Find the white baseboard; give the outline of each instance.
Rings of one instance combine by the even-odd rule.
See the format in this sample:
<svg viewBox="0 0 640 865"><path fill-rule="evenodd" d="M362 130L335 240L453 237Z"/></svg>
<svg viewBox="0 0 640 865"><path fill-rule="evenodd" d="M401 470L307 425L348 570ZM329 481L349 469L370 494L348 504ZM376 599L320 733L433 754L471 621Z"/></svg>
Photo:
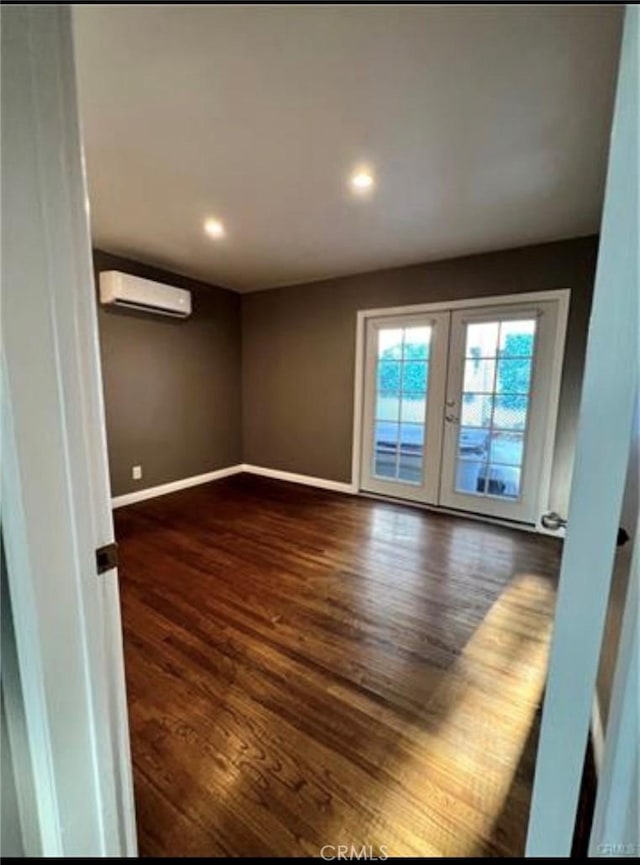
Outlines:
<svg viewBox="0 0 640 865"><path fill-rule="evenodd" d="M129 493L112 498L112 505L113 509L178 491L183 489L221 479L241 472L246 469L241 463L199 475Z"/></svg>
<svg viewBox="0 0 640 865"><path fill-rule="evenodd" d="M594 760L596 775L600 777L604 754L604 730L602 722L602 716L597 693L593 702L591 720L591 734Z"/></svg>
<svg viewBox="0 0 640 865"><path fill-rule="evenodd" d="M361 492L363 496L402 505L401 500L361 491L355 484L295 473L249 464L238 464L203 474L133 492L112 498L112 508L117 508L178 491L183 489L221 479L234 474L246 473L288 482L351 495ZM478 515L464 513L436 506L432 506L414 502L405 502L405 504L441 513L445 513L518 529L530 532L537 531L558 536L556 532L547 532L539 526L534 527Z"/></svg>
<svg viewBox="0 0 640 865"><path fill-rule="evenodd" d="M349 494L353 494L358 490L350 483L337 481L262 467L249 464L244 464L241 469L247 473L270 478L319 488L331 491Z"/></svg>
<svg viewBox="0 0 640 865"><path fill-rule="evenodd" d="M246 473L345 494L355 494L360 492L363 496L402 505L401 500L359 490L355 484L337 481L249 464L238 464L203 474L133 492L112 498L112 505L114 509L181 490L186 488L213 481L235 474ZM484 516L464 513L449 509L415 502L403 502L405 504L440 513L446 513L456 516L461 516L483 522L506 526L529 532L536 532L563 537L564 533L551 532L538 525L530 526Z"/></svg>

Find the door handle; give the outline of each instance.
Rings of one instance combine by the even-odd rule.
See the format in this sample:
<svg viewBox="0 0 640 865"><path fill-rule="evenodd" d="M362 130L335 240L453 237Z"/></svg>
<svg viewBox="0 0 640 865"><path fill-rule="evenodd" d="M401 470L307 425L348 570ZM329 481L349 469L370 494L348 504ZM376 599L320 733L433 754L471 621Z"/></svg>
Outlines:
<svg viewBox="0 0 640 865"><path fill-rule="evenodd" d="M458 423L459 421L459 417L453 414L449 414L445 415L445 420L450 423Z"/></svg>
<svg viewBox="0 0 640 865"><path fill-rule="evenodd" d="M455 399L448 399L446 400L445 401L445 406L450 407L456 406L455 405Z"/></svg>

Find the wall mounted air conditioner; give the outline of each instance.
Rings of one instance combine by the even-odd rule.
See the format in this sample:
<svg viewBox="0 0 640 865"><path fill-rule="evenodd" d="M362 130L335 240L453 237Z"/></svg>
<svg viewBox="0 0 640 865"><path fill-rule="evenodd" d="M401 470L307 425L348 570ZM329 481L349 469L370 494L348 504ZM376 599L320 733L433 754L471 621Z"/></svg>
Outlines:
<svg viewBox="0 0 640 865"><path fill-rule="evenodd" d="M182 318L187 318L191 313L191 292L165 285L117 271L100 272L100 300L102 305L119 307Z"/></svg>

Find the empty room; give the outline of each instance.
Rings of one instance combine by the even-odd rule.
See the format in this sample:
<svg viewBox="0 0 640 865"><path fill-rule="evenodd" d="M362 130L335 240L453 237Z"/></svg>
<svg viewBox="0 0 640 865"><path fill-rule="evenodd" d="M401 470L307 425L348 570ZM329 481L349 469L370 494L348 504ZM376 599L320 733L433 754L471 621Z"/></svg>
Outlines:
<svg viewBox="0 0 640 865"><path fill-rule="evenodd" d="M118 827L99 855L353 858L522 856L547 834L545 784L553 769L551 739L562 728L551 650L562 667L559 577L570 572L570 533L580 525L578 482L601 469L576 453L587 407L589 351L596 351L595 287L606 266L603 226L625 9L616 5L491 5L86 4L24 13L36 71L27 75L37 139L46 142L27 177L47 187L38 206L48 226L42 254L62 267L56 244L69 240L69 264L59 283L90 285L76 318L51 305L54 353L69 375L46 392L60 396L67 418L34 465L46 486L48 459L78 424L75 443L63 448L74 537L90 537L106 618L92 618L88 601L78 600L87 713L67 729L79 772L84 741L96 768L110 755L96 788L97 825ZM573 781L567 782L566 855L585 856L600 807L605 727L619 717L614 679L635 519L610 506L619 545L611 595L604 589L584 738L576 733ZM6 528L10 603L27 718L33 696L21 629L24 617L11 524ZM19 808L28 801L17 733L9 745ZM71 789L91 789L81 778L55 787L60 816L71 806ZM61 832L59 854L71 854L74 820ZM70 690L77 667L59 657ZM15 135L15 164L29 149ZM66 607L70 647L75 601ZM78 215L67 224L54 200ZM32 363L44 345L33 330ZM80 495L80 452L88 480Z"/></svg>

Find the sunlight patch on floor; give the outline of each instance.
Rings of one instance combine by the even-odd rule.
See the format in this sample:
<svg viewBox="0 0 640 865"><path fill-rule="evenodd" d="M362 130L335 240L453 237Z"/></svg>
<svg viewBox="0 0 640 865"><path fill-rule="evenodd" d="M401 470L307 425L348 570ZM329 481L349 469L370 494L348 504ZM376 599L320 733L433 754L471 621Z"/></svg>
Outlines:
<svg viewBox="0 0 640 865"><path fill-rule="evenodd" d="M390 775L401 778L399 789L393 789L380 807L388 827L407 821L406 801L433 801L438 806L416 813L413 837L405 837L398 846L390 845L381 825L369 842L390 846L392 855L414 854L448 856L481 855L501 813L512 785L542 694L545 681L555 592L550 580L530 574L518 575L501 595L473 635L455 665L445 673L426 709L424 724L412 753L389 754ZM523 783L517 795L526 796L529 784ZM524 821L527 803L522 806Z"/></svg>

